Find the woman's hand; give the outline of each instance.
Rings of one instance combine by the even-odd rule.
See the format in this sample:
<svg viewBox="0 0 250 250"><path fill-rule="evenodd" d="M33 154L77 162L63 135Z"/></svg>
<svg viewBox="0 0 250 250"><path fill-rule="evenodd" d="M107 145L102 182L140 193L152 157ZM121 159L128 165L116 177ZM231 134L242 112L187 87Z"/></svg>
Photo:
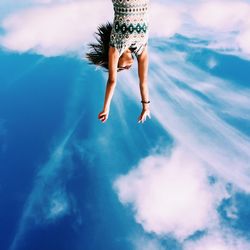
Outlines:
<svg viewBox="0 0 250 250"><path fill-rule="evenodd" d="M146 119L148 116L151 120L150 111L149 109L143 109L139 117L138 118L138 123L143 123Z"/></svg>
<svg viewBox="0 0 250 250"><path fill-rule="evenodd" d="M103 110L105 111L100 112L98 116L98 119L103 123L107 120L109 115L109 111L107 110L108 111Z"/></svg>

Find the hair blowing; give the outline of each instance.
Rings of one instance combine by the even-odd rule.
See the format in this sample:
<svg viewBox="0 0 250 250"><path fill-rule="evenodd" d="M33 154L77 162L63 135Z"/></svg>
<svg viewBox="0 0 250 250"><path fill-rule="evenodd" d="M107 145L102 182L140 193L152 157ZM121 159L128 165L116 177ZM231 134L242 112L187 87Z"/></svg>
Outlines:
<svg viewBox="0 0 250 250"><path fill-rule="evenodd" d="M95 33L96 42L94 43L89 43L88 45L89 49L90 49L88 53L86 53L86 57L88 60L90 64L92 64L103 67L103 68L108 69L109 51L109 47L110 37L112 29L112 25L109 21L108 23L100 25Z"/></svg>

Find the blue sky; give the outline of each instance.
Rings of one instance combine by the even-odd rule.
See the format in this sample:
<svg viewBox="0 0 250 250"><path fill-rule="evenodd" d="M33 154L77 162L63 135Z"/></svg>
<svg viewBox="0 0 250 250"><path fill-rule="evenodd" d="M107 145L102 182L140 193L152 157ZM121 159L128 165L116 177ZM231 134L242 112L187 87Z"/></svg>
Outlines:
<svg viewBox="0 0 250 250"><path fill-rule="evenodd" d="M30 0L17 4L13 1L0 3L0 60L1 64L0 81L0 192L2 199L0 210L0 233L3 237L1 249L15 250L20 249L67 249L204 250L250 250L249 226L250 176L249 166L250 158L250 103L249 76L250 34L250 1L223 0L217 1L151 1L149 50L150 54L149 83L152 119L141 125L136 123L141 108L136 65L128 72L120 73L116 90L112 103L109 120L102 125L96 117L102 107L107 74L89 64L83 59L87 43L91 41L97 25L108 20L112 21L112 1L82 1ZM92 15L87 15L92 9L97 9Z"/></svg>

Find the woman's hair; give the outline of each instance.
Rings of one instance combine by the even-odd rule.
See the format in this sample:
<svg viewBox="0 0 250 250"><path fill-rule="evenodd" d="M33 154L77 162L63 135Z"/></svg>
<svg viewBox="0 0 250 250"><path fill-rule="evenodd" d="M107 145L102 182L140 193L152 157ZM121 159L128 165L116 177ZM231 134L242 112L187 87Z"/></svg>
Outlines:
<svg viewBox="0 0 250 250"><path fill-rule="evenodd" d="M110 37L112 29L112 24L108 22L108 23L100 25L96 33L96 43L92 43L88 44L90 50L87 54L86 52L86 57L89 61L90 64L94 64L95 65L105 67L103 68L108 69L109 49Z"/></svg>

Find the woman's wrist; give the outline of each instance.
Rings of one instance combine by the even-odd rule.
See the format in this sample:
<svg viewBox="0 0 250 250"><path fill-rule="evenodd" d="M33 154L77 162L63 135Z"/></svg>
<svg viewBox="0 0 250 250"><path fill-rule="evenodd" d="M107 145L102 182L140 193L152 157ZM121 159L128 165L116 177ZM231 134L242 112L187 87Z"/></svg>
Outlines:
<svg viewBox="0 0 250 250"><path fill-rule="evenodd" d="M141 100L142 106L143 106L143 110L149 110L149 108L150 100Z"/></svg>
<svg viewBox="0 0 250 250"><path fill-rule="evenodd" d="M109 111L110 107L110 100L104 100L103 109L105 111Z"/></svg>
<svg viewBox="0 0 250 250"><path fill-rule="evenodd" d="M149 104L150 102L150 100L141 100L141 103L144 104Z"/></svg>

